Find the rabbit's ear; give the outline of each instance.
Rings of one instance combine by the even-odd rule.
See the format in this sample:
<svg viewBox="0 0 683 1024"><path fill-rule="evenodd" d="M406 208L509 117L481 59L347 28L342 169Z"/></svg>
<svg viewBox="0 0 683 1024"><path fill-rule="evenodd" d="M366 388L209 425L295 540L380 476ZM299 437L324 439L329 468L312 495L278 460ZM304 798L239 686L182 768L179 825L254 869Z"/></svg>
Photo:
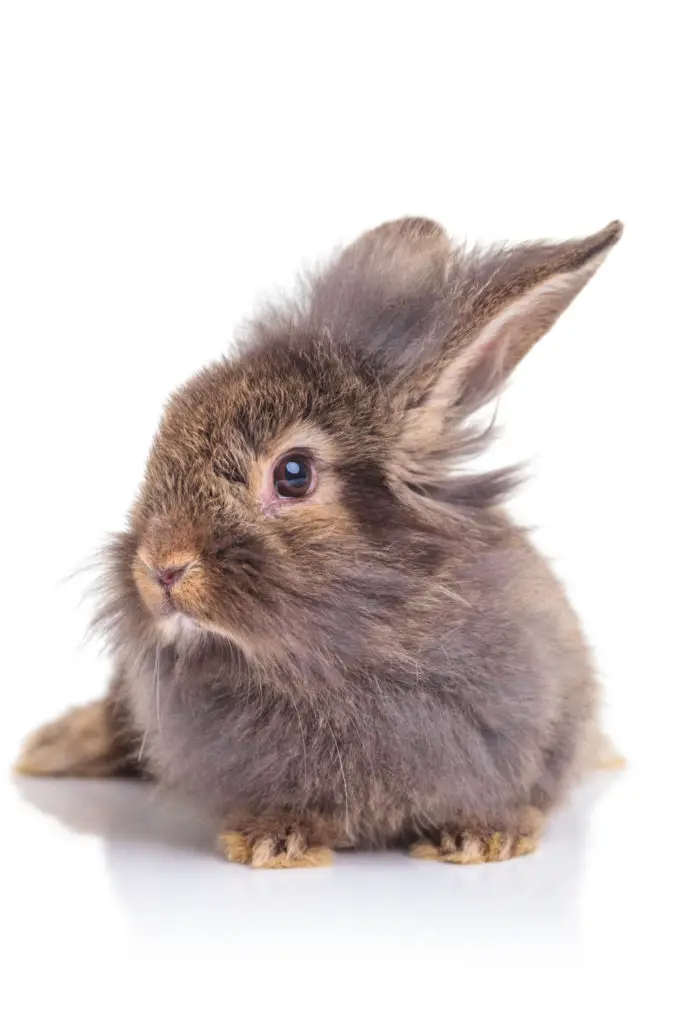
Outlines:
<svg viewBox="0 0 683 1024"><path fill-rule="evenodd" d="M552 325L590 279L621 235L622 224L615 221L594 236L558 244L532 244L480 254L454 254L449 273L449 296L443 299L437 321L441 329L431 331L399 374L396 381L402 413L402 449L416 457L429 453L445 455L462 420L497 394L499 388L526 353Z"/></svg>
<svg viewBox="0 0 683 1024"><path fill-rule="evenodd" d="M364 233L353 243L343 250L336 264L343 276L367 276L386 281L398 295L411 290L415 283L419 284L434 271L442 273L450 252L450 243L442 226L427 218L408 217L384 223Z"/></svg>
<svg viewBox="0 0 683 1024"><path fill-rule="evenodd" d="M310 297L309 320L314 329L328 328L338 335L357 343L369 354L377 355L382 363L400 361L402 352L426 328L438 305L447 276L452 253L448 237L440 225L430 219L409 217L383 224L365 233L340 253L315 280Z"/></svg>

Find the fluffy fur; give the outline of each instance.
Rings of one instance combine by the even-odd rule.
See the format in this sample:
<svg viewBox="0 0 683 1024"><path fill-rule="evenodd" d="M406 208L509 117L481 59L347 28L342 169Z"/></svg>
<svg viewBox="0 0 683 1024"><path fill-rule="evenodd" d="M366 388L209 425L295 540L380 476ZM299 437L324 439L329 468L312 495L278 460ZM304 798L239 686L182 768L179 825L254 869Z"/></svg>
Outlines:
<svg viewBox="0 0 683 1024"><path fill-rule="evenodd" d="M590 659L576 618L547 564L500 507L513 478L508 472L471 476L457 468L483 441L471 426L471 415L493 397L516 364L582 288L621 233L618 222L586 240L470 252L453 247L442 229L431 221L407 218L368 232L310 280L298 300L251 322L236 356L205 369L169 400L127 528L109 547L99 619L117 661L116 682L107 700L111 772L143 770L196 796L222 818L224 851L235 860L275 867L327 862L321 848L415 842L417 855L463 862L503 858L532 850L543 819L595 754L597 691ZM276 457L293 450L309 452L318 465L319 485L311 499L274 506L263 498ZM190 564L168 603L154 576L156 567ZM23 768L30 771L42 749L38 733L25 750ZM89 774L75 751L71 770ZM103 774L102 743L96 749L97 774Z"/></svg>

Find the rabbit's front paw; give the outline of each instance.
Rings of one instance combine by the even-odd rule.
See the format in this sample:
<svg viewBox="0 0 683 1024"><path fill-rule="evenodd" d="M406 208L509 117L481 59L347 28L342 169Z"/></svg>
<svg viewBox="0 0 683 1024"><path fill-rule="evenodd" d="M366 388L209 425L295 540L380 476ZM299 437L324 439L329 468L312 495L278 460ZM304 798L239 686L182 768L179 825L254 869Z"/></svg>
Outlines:
<svg viewBox="0 0 683 1024"><path fill-rule="evenodd" d="M218 840L220 849L229 861L264 869L311 867L328 866L332 861L332 852L329 847L318 845L310 845L304 828L290 823L274 826L270 821L261 828L257 822L242 830L229 830L221 833Z"/></svg>
<svg viewBox="0 0 683 1024"><path fill-rule="evenodd" d="M543 819L542 812L530 807L521 815L519 827L500 829L491 828L447 826L443 827L433 840L423 839L412 845L410 851L413 856L423 859L460 864L478 864L504 861L534 852L539 843Z"/></svg>

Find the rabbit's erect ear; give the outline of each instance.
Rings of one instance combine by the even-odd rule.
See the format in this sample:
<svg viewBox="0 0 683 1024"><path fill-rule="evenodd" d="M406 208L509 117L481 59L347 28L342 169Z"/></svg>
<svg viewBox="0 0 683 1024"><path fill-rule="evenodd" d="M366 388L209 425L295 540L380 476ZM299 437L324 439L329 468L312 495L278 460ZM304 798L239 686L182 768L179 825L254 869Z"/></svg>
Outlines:
<svg viewBox="0 0 683 1024"><path fill-rule="evenodd" d="M448 237L441 226L432 220L421 218L404 218L383 224L365 233L340 253L314 282L309 307L310 324L318 328L326 327L356 343L385 363L393 359L400 363L407 348L426 328L438 305L448 273L452 252Z"/></svg>
<svg viewBox="0 0 683 1024"><path fill-rule="evenodd" d="M451 248L448 238L443 228L436 222L425 218L407 217L386 223L364 233L343 251L336 264L340 271L340 275L370 277L380 281L398 295L410 291L435 272L442 277Z"/></svg>
<svg viewBox="0 0 683 1024"><path fill-rule="evenodd" d="M422 456L429 453L446 456L453 439L453 432L466 416L494 397L515 366L555 321L593 275L622 233L622 224L613 222L600 232L585 239L556 244L538 243L480 253L454 253L448 273L448 285L430 331L405 367L398 371L396 383L403 417L402 446L407 455Z"/></svg>

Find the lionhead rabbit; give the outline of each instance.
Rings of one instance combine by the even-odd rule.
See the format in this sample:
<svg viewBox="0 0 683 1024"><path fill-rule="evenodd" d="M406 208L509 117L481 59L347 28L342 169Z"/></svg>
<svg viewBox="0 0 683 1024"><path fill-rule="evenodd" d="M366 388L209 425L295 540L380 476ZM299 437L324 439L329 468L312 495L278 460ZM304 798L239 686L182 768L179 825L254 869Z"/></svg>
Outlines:
<svg viewBox="0 0 683 1024"><path fill-rule="evenodd" d="M71 712L27 740L18 768L31 774L96 776L141 773L188 792L215 812L226 857L263 868L326 864L333 848L406 844L420 857L462 863L502 860L534 850L546 817L580 773L600 760L596 682L581 631L560 585L521 529L500 508L511 482L510 473L458 474L457 463L481 442L470 420L592 276L622 232L617 221L588 239L469 252L453 247L439 224L406 218L365 233L313 278L297 301L254 320L239 354L205 369L170 399L126 530L109 546L100 614L117 666L107 698Z"/></svg>

